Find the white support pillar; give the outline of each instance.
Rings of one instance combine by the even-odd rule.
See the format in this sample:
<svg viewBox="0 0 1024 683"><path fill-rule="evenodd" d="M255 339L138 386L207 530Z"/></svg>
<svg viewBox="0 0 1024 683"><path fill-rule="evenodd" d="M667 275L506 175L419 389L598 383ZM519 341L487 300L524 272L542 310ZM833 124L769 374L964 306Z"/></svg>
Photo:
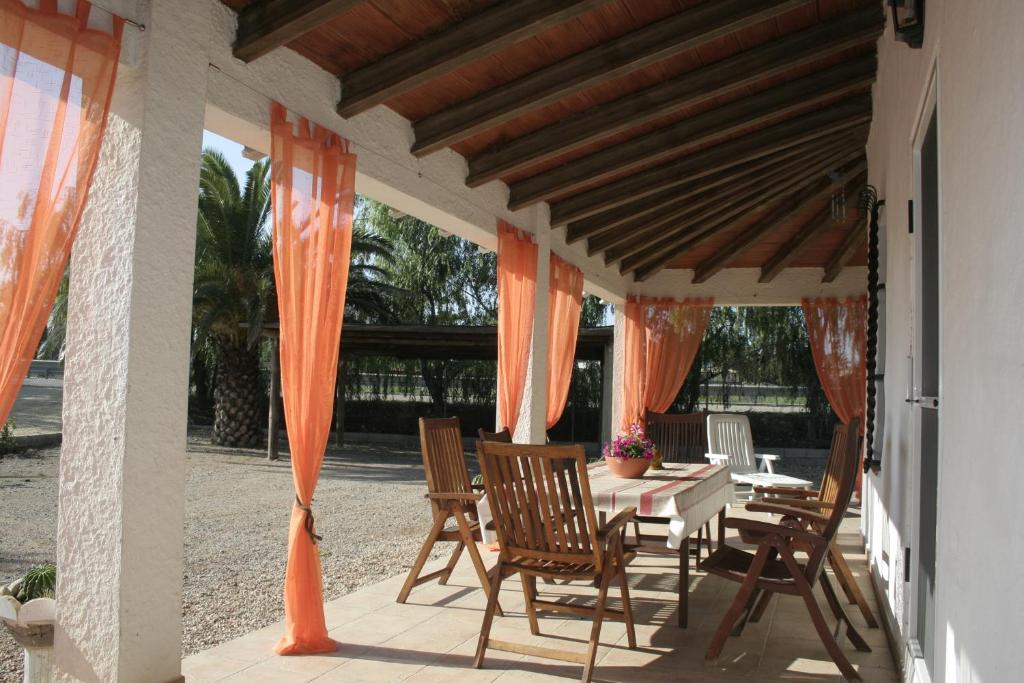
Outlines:
<svg viewBox="0 0 1024 683"><path fill-rule="evenodd" d="M611 402L611 421L609 438L621 429L623 410L623 398L625 350L625 304L614 304L614 330L612 356L612 362L613 366L612 375Z"/></svg>
<svg viewBox="0 0 1024 683"><path fill-rule="evenodd" d="M104 144L72 258L57 529L57 616L53 676L55 680L155 682L181 681L183 547L186 428L191 308L199 158L205 114L209 4L202 0L139 2L145 34L125 26L126 51L138 40L138 63L120 68Z"/></svg>
<svg viewBox="0 0 1024 683"><path fill-rule="evenodd" d="M549 284L551 232L545 221L534 220L534 236L538 246L537 281L534 305L534 322L531 340L531 348L520 413L514 438L517 443L544 444L546 440L547 379L548 365L548 292Z"/></svg>

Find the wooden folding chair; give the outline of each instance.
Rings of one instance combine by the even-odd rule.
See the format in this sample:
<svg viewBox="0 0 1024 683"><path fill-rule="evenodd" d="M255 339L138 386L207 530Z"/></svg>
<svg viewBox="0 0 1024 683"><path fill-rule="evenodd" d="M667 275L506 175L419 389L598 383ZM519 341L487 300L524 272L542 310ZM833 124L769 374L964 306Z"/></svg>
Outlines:
<svg viewBox="0 0 1024 683"><path fill-rule="evenodd" d="M460 424L457 417L419 420L421 450L428 489L426 497L430 500L434 521L396 601L405 603L413 587L437 578L440 585L446 584L464 549L468 551L485 592L490 591L490 579L476 545L481 539L481 531L477 520L476 503L482 498L482 485L471 484L463 450ZM442 569L420 576L423 567L437 541L454 541L456 545L447 565ZM454 518L456 529L446 528L447 521Z"/></svg>
<svg viewBox="0 0 1024 683"><path fill-rule="evenodd" d="M787 506L807 509L823 514L830 512L835 505L842 465L842 448L836 439L845 438L842 426L837 426L834 432L832 447L819 490L774 486L754 486L754 493L772 496L771 502ZM832 546L828 554L828 561L839 584L848 600L848 604L856 605L862 614L868 627L877 629L879 625L864 595L856 581L840 549ZM751 621L757 621L767 607L759 604L758 608L751 617ZM768 594L761 601L767 602Z"/></svg>
<svg viewBox="0 0 1024 683"><path fill-rule="evenodd" d="M761 593L781 593L800 596L803 600L819 637L846 680L862 680L837 643L845 634L859 651L870 652L870 648L856 630L838 599L824 570L824 563L831 549L853 492L859 460L858 437L859 419L855 418L847 426L837 428L832 445L840 451L834 503L827 516L804 509L772 503L753 503L748 506L750 510L780 514L782 518L779 524L749 519L729 518L725 520L725 527L738 529L741 541L758 546L754 554L729 545L721 546L701 565L709 572L742 584L714 634L706 654L706 661L715 664L733 627L752 610ZM820 583L828 605L838 621L835 637L830 629L814 596L813 586ZM807 553L806 563L798 563L795 556L797 551Z"/></svg>
<svg viewBox="0 0 1024 683"><path fill-rule="evenodd" d="M661 455L663 462L674 463L703 463L707 461L704 456L706 443L706 421L707 413L681 414L663 414L648 412L646 416L646 434L653 442ZM665 518L642 516L637 516L634 521L634 531L637 551L659 554L667 554L676 552L667 547L667 535L655 534L641 534L640 523L668 525L669 520ZM702 546L706 545L710 556L711 552L710 521L697 530L697 540L695 556L695 564L700 562Z"/></svg>
<svg viewBox="0 0 1024 683"><path fill-rule="evenodd" d="M636 644L625 566L633 556L623 551L622 532L635 513L635 508L624 509L599 530L588 480L585 451L582 446L534 446L480 441L477 447L488 500L500 548L498 563L492 574L490 592L473 666L481 668L488 648L578 663L584 666L582 681L591 681L602 623L605 618L625 621L629 648L635 648ZM593 624L586 654L491 639L490 632L502 580L516 573L520 574L531 633L540 635L537 612L550 611L592 617ZM537 577L597 583L597 603L592 607L536 598ZM606 606L609 585L617 578L623 605L623 610L613 610Z"/></svg>
<svg viewBox="0 0 1024 683"><path fill-rule="evenodd" d="M513 441L511 433L507 427L498 432L490 432L486 431L482 428L478 428L478 436L481 441L504 443L512 443Z"/></svg>

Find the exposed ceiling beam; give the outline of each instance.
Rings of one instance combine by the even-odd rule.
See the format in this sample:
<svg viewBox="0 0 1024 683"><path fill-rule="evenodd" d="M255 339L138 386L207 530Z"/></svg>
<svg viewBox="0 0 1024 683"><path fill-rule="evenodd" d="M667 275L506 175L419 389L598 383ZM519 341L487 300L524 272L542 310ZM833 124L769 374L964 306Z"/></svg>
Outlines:
<svg viewBox="0 0 1024 683"><path fill-rule="evenodd" d="M610 250L605 252L606 265L643 250L654 242L667 243L679 236L685 234L693 227L713 219L735 205L752 197L764 197L773 186L778 184L778 179L792 179L801 175L804 171L816 169L823 163L852 148L848 144L838 147L834 146L784 162L688 201L686 208L662 212L650 217L639 226L622 227L608 235L602 235L588 241L588 246Z"/></svg>
<svg viewBox="0 0 1024 683"><path fill-rule="evenodd" d="M353 116L471 62L597 8L610 0L516 0L511 2L500 2L477 14L387 55L375 62L343 75L341 79L341 99L337 112L344 117Z"/></svg>
<svg viewBox="0 0 1024 683"><path fill-rule="evenodd" d="M805 155L814 151L835 146L835 141L830 139L820 139L792 147L738 166L705 177L681 187L672 187L606 211L569 223L566 227L566 241L570 243L604 233L619 226L631 228L640 223L658 217L691 199L721 186L735 181L789 159Z"/></svg>
<svg viewBox="0 0 1024 683"><path fill-rule="evenodd" d="M815 112L790 119L744 136L657 166L551 203L551 225L562 225L647 196L666 188L679 186L728 168L822 137L869 122L871 117L871 98L858 96Z"/></svg>
<svg viewBox="0 0 1024 683"><path fill-rule="evenodd" d="M884 16L877 6L871 5L754 48L583 112L579 115L545 127L524 136L502 143L469 159L468 186L474 187L563 154L607 136L632 128L680 110L704 103L731 90L750 85L876 39L883 25Z"/></svg>
<svg viewBox="0 0 1024 683"><path fill-rule="evenodd" d="M233 51L236 58L248 62L262 56L325 23L358 5L361 0L257 0L239 12L237 33Z"/></svg>
<svg viewBox="0 0 1024 683"><path fill-rule="evenodd" d="M514 211L621 173L649 165L699 146L801 111L808 111L828 102L866 90L874 80L876 67L874 55L869 55L857 60L840 64L688 118L560 165L554 168L514 183L510 187L509 209Z"/></svg>
<svg viewBox="0 0 1024 683"><path fill-rule="evenodd" d="M736 258L769 233L779 228L814 204L823 195L832 192L867 170L867 162L863 158L841 169L839 179L827 178L795 195L776 211L753 227L746 230L728 245L703 262L694 270L693 283L703 283L726 267Z"/></svg>
<svg viewBox="0 0 1024 683"><path fill-rule="evenodd" d="M635 271L637 279L646 279L666 266L674 259L734 226L742 216L757 208L773 204L795 193L801 192L821 181L822 177L831 169L863 155L863 149L846 147L835 150L832 154L808 164L800 170L759 191L749 192L742 201L731 203L727 208L705 221L697 223L689 223L648 244L643 251L623 260L619 271L624 274Z"/></svg>
<svg viewBox="0 0 1024 683"><path fill-rule="evenodd" d="M433 152L512 119L527 111L548 105L572 94L618 77L773 17L806 3L808 0L716 0L706 2L617 38L603 43L422 119L414 124L415 142L411 150L417 157Z"/></svg>
<svg viewBox="0 0 1024 683"><path fill-rule="evenodd" d="M794 261L803 249L828 228L835 224L832 214L832 204L827 204L791 238L777 250L775 254L762 266L762 272L759 279L759 283L769 283ZM861 174L846 186L856 187L867 179Z"/></svg>
<svg viewBox="0 0 1024 683"><path fill-rule="evenodd" d="M867 225L866 218L862 218L850 231L840 246L833 254L826 265L822 283L828 283L834 281L857 252L867 241L866 229Z"/></svg>

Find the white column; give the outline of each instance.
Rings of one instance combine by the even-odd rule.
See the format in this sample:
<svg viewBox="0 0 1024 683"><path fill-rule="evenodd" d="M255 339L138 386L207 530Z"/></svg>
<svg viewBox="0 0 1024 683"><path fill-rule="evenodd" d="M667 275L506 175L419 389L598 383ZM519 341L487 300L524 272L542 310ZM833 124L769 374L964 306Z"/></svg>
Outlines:
<svg viewBox="0 0 1024 683"><path fill-rule="evenodd" d="M535 237L538 247L537 281L534 305L534 322L531 340L531 348L520 413L514 438L517 443L544 444L546 440L546 431L545 427L547 399L548 341L548 296L550 261L551 230L539 221L535 221Z"/></svg>
<svg viewBox="0 0 1024 683"><path fill-rule="evenodd" d="M623 391L625 352L625 304L615 304L614 313L613 362L611 398L611 434L617 433L621 428L623 409Z"/></svg>
<svg viewBox="0 0 1024 683"><path fill-rule="evenodd" d="M146 33L125 26L126 55L138 40L138 63L121 67L103 148L72 259L63 417L64 432L59 474L57 552L58 575L54 675L57 680L154 682L181 681L182 620L181 616L186 430L191 306L199 160L206 94L209 4L200 0L140 2Z"/></svg>

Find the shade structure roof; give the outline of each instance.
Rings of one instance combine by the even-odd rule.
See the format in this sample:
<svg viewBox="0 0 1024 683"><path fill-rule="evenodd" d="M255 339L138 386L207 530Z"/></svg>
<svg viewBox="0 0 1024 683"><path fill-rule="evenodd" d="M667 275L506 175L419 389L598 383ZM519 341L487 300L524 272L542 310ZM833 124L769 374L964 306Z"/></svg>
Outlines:
<svg viewBox="0 0 1024 683"><path fill-rule="evenodd" d="M856 197L866 178L864 150L871 113L870 90L876 71L876 42L884 24L881 4L873 0L371 0L223 0L240 14L235 56L251 61L274 49L293 49L341 79L340 115L350 118L380 104L408 118L416 135L411 152L422 157L448 147L467 158L469 186L500 180L509 186L509 207L514 210L547 201L553 226L565 229L567 242L585 241L589 253L641 281L667 268L691 268L698 283L728 267L760 267L764 283L790 267L824 267L826 280L835 278L844 266L866 264L866 228Z"/></svg>

